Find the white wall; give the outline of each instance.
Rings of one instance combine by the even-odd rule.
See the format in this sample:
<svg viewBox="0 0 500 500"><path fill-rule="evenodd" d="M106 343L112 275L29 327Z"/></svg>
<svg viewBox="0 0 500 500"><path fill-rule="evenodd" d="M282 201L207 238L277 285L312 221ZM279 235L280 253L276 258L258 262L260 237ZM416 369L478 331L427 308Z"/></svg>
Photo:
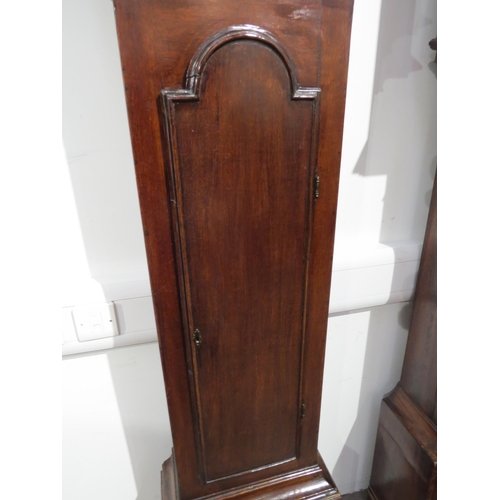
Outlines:
<svg viewBox="0 0 500 500"><path fill-rule="evenodd" d="M160 476L161 464L171 454L172 443L158 347L156 342L64 360L63 367L63 500L131 500L135 499L146 500L160 499Z"/></svg>
<svg viewBox="0 0 500 500"><path fill-rule="evenodd" d="M368 483L380 401L399 378L407 331L408 307L405 302L411 297L426 220L435 166L435 76L428 41L436 35L435 0L355 0L338 215L319 448L342 493L364 488ZM155 336L150 300L150 291L127 121L112 3L108 0L63 0L63 135L67 176L64 180L66 259L61 263L66 279L63 297L66 320L71 305L113 300L118 308L121 331L115 343L96 343L92 349L149 341ZM157 343L151 343L63 359L64 499L145 500L159 498L159 472L162 461L170 454L171 440ZM63 353L79 352L70 321L65 321Z"/></svg>

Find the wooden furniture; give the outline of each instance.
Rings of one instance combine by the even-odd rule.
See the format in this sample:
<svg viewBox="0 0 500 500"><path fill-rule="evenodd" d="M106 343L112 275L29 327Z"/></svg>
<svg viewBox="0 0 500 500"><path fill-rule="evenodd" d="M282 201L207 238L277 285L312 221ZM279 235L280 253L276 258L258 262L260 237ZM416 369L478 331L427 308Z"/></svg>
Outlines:
<svg viewBox="0 0 500 500"><path fill-rule="evenodd" d="M436 330L437 281L436 276L437 247L436 180L435 180L415 292L414 305L401 379L397 386L382 402L369 491L371 500L433 500L437 498L437 446L436 361L437 357Z"/></svg>
<svg viewBox="0 0 500 500"><path fill-rule="evenodd" d="M369 499L367 490L362 490L364 491L360 491L342 496L342 500L367 500Z"/></svg>
<svg viewBox="0 0 500 500"><path fill-rule="evenodd" d="M174 448L162 471L162 499L229 498L341 498L317 451L317 443L325 345L352 8L352 0L273 1L255 0L115 0L116 18L140 202Z"/></svg>

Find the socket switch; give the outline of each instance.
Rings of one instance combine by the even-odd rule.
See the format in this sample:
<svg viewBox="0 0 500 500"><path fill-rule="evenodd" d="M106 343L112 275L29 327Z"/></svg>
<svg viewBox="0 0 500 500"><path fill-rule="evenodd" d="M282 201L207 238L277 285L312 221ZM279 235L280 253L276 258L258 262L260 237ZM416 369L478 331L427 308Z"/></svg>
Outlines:
<svg viewBox="0 0 500 500"><path fill-rule="evenodd" d="M119 335L118 327L113 302L100 303L74 307L72 313L77 335L79 342L94 340Z"/></svg>

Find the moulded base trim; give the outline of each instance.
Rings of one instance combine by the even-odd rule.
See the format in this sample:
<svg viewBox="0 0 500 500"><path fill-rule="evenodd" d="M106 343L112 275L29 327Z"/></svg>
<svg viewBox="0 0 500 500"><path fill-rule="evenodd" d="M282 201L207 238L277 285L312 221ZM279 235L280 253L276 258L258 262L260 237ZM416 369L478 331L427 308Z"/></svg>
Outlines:
<svg viewBox="0 0 500 500"><path fill-rule="evenodd" d="M318 465L277 476L261 481L250 483L242 487L234 488L201 498L208 500L260 500L266 499L295 500L301 499L308 500L340 500L341 496L322 460L318 452ZM161 475L162 500L179 500L177 481L173 456L164 462Z"/></svg>

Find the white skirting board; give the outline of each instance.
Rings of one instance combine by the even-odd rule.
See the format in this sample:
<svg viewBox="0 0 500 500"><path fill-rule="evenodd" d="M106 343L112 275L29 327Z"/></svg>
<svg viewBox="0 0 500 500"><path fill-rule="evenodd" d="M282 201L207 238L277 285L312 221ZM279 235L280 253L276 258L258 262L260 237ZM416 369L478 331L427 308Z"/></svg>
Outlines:
<svg viewBox="0 0 500 500"><path fill-rule="evenodd" d="M374 245L359 243L336 247L334 260L329 310L330 315L361 309L410 300L413 294L422 246L420 242L412 241L406 241ZM65 356L157 341L153 307L151 295L145 295L144 291L149 289L149 283L146 279L127 282L106 283L106 299L114 303L119 329L118 336L83 342L79 342L77 338L71 312L73 307L83 304L75 304L63 308L62 327L62 355Z"/></svg>

